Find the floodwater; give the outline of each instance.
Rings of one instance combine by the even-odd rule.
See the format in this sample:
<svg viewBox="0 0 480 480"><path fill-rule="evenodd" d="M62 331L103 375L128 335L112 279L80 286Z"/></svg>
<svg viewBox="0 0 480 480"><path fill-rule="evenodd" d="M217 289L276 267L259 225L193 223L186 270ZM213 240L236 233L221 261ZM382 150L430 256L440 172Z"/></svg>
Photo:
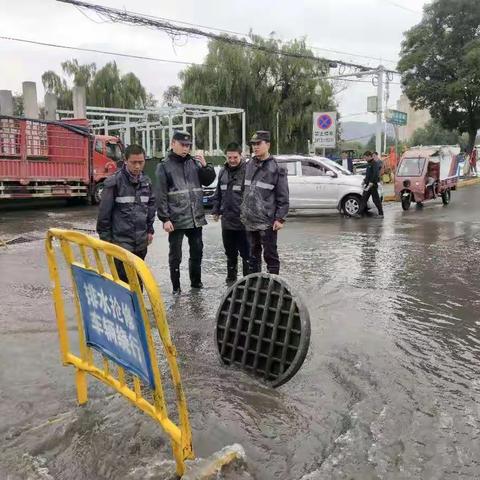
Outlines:
<svg viewBox="0 0 480 480"><path fill-rule="evenodd" d="M470 479L480 477L480 215L480 187L468 187L453 193L451 205L443 207L440 201L403 213L397 204L386 205L385 219L345 219L335 213L292 217L279 236L283 278L302 294L309 310L312 326L310 350L302 368L290 382L275 391L239 371L221 366L214 345L215 313L224 290L225 265L219 226L211 222L204 231L204 290L194 295L187 288L187 261L183 265L184 294L176 298L171 296L168 278L166 235L159 231L146 259L163 291L173 340L178 350L181 372L188 401L196 455L204 458L228 444L239 443L245 447L250 474L259 480L376 479ZM80 228L87 232L94 228L95 208L48 208L0 212L0 239L18 239L6 249L0 246L0 479L77 479L164 478L164 459L171 458L169 445L155 423L93 379L90 383L90 401L86 406L76 407L73 369L61 367L42 239L48 227Z"/></svg>

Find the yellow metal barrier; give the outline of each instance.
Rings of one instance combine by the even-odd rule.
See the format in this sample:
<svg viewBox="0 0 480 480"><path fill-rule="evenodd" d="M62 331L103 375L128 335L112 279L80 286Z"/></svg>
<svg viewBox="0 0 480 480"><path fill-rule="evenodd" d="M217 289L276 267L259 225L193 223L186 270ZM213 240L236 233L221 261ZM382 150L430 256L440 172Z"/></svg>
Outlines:
<svg viewBox="0 0 480 480"><path fill-rule="evenodd" d="M76 369L76 382L78 402L83 405L88 400L87 381L87 374L91 375L114 389L159 423L170 438L177 467L177 475L182 476L185 471L185 460L194 458L187 406L176 358L176 351L170 337L164 305L159 289L150 271L140 258L120 247L78 232L51 228L46 235L46 250L50 274L53 284L53 296L60 343L61 357L64 365L73 365ZM127 382L124 368L116 364L117 376L111 369L112 360L102 354L102 366L96 365L92 349L87 346L78 291L74 288L74 294L80 353L80 357L73 354L70 350L66 315L56 251L54 243L56 239L59 245L70 271L72 282L74 286L73 267L80 267L96 273L107 279L136 293L143 321L153 377L153 388L143 385L139 376L133 375L133 389ZM179 418L179 426L169 419L150 325L139 279L142 283L149 299L168 363L177 399L177 407ZM123 263L129 282L128 284L119 279L115 259ZM142 387L153 393L153 403L142 395ZM79 248L80 258L75 257L73 245ZM102 252L106 260L102 260Z"/></svg>

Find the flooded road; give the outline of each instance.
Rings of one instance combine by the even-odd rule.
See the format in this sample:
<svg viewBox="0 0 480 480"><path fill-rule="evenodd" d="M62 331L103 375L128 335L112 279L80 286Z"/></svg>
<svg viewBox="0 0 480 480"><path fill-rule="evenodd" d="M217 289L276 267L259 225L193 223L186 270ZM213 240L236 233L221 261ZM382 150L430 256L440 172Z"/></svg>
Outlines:
<svg viewBox="0 0 480 480"><path fill-rule="evenodd" d="M468 479L480 477L480 234L480 187L468 187L453 193L451 205L443 208L440 201L403 213L397 204L386 205L385 219L345 219L334 213L292 217L279 236L281 275L304 295L310 312L312 330L310 350L301 370L289 383L273 391L240 372L220 366L213 339L215 313L224 290L225 265L219 225L212 222L204 231L204 290L196 295L188 292L186 262L182 266L185 293L178 297L171 296L167 264L167 239L160 226L146 260L163 290L173 340L177 347L184 386L188 400L196 455L204 457L235 441L245 446L251 475L260 480L375 479ZM80 479L161 478L161 458L171 458L169 446L155 424L116 395L92 380L88 405L76 407L73 370L60 365L57 337L42 239L48 227L94 229L95 208L64 208L0 212L0 239L19 238L18 243L0 249L0 447L0 479Z"/></svg>

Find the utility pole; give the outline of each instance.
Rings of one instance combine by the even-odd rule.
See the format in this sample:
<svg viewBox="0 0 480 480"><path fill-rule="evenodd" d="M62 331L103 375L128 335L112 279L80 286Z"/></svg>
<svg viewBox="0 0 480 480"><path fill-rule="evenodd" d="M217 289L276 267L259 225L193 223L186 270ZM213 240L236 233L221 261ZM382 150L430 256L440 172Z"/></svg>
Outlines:
<svg viewBox="0 0 480 480"><path fill-rule="evenodd" d="M388 72L386 72L385 79L385 97L384 106L385 104L384 117L385 120L384 125L384 132L383 153L386 154L387 152L387 144L388 132L387 134L388 127L388 123L386 118L388 114L388 108L390 96L390 80Z"/></svg>
<svg viewBox="0 0 480 480"><path fill-rule="evenodd" d="M376 125L376 151L380 154L382 150L381 146L383 118L383 84L384 68L381 64L377 70L377 109L376 116L377 114Z"/></svg>

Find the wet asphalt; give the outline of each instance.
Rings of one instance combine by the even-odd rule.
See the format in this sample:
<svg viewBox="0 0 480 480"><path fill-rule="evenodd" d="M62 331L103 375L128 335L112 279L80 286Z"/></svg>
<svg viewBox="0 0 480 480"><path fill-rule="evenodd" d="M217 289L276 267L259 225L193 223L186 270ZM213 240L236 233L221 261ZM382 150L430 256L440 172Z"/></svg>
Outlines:
<svg viewBox="0 0 480 480"><path fill-rule="evenodd" d="M245 446L250 474L259 479L468 479L480 477L480 255L480 186L472 186L453 192L450 206L442 206L440 199L403 213L398 204L387 204L384 218L349 219L332 212L292 216L279 236L282 277L305 298L312 324L311 345L303 367L291 381L275 391L243 373L220 365L214 341L215 314L224 288L225 266L219 225L211 221L204 231L204 291L191 293L187 281L187 262L183 262L184 293L178 297L171 296L167 263L167 238L160 226L146 259L163 293L173 340L179 353L180 368L189 405L196 455L204 457L235 441ZM164 478L162 460L171 458L169 443L153 422L98 382L90 380L90 402L82 408L76 405L73 368L61 366L43 239L48 227L73 228L89 233L95 226L96 207L51 206L0 211L0 240L17 239L0 251L0 479L77 479ZM75 327L70 332L75 341Z"/></svg>

